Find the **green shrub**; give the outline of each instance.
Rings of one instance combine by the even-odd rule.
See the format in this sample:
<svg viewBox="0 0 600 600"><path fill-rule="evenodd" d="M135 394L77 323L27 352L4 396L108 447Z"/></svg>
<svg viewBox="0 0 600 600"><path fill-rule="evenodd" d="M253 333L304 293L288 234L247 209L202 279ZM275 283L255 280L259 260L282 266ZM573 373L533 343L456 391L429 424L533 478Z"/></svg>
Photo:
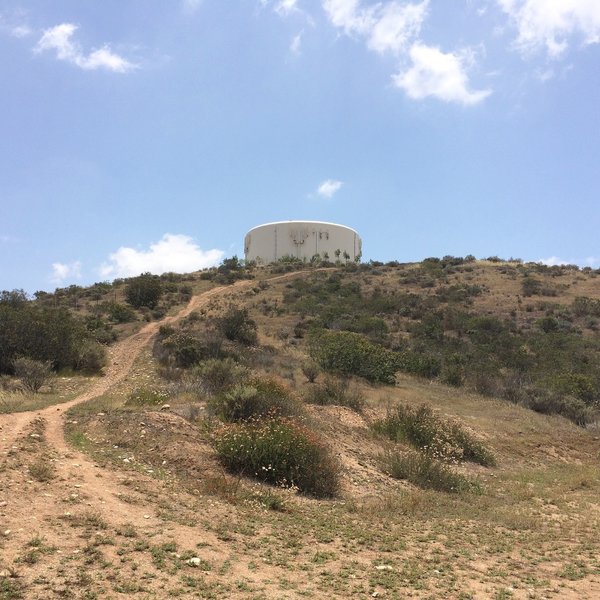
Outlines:
<svg viewBox="0 0 600 600"><path fill-rule="evenodd" d="M25 388L33 392L38 392L39 390L50 377L52 373L51 363L46 361L40 361L24 357L20 357L14 360L13 364L15 375L18 377Z"/></svg>
<svg viewBox="0 0 600 600"><path fill-rule="evenodd" d="M398 369L398 354L370 342L364 335L346 331L327 331L323 330L312 335L308 345L311 355L320 365L324 370L356 375L364 378L370 381L391 384L395 383L395 374Z"/></svg>
<svg viewBox="0 0 600 600"><path fill-rule="evenodd" d="M600 300L584 297L577 297L573 302L571 307L574 314L579 317L587 316L600 317Z"/></svg>
<svg viewBox="0 0 600 600"><path fill-rule="evenodd" d="M323 383L311 387L304 393L304 398L307 403L319 405L330 405L345 406L359 412L363 409L365 399L358 389L349 389L349 380L330 377L326 377Z"/></svg>
<svg viewBox="0 0 600 600"><path fill-rule="evenodd" d="M413 451L405 453L390 453L384 457L384 468L391 477L407 481L421 488L451 493L457 493L469 491L480 492L480 486L463 475L454 472L445 464L428 455Z"/></svg>
<svg viewBox="0 0 600 600"><path fill-rule="evenodd" d="M96 341L86 340L81 343L77 349L74 365L75 369L83 371L87 373L99 373L106 364L106 349Z"/></svg>
<svg viewBox="0 0 600 600"><path fill-rule="evenodd" d="M212 399L210 405L212 411L225 421L232 422L237 422L268 417L298 415L301 411L301 407L297 399L288 387L284 384L271 377L255 376L235 385Z"/></svg>
<svg viewBox="0 0 600 600"><path fill-rule="evenodd" d="M221 354L222 338L218 332L207 330L201 334L184 331L177 331L170 333L170 328L161 329L154 349L155 355L163 365L173 365L182 368L188 368L204 360L211 358L216 358Z"/></svg>
<svg viewBox="0 0 600 600"><path fill-rule="evenodd" d="M280 418L259 422L251 422L231 425L216 433L215 440L215 447L219 460L229 471L285 487L296 487L299 491L319 498L335 496L339 489L339 467L326 446L315 434L297 423L285 418Z"/></svg>
<svg viewBox="0 0 600 600"><path fill-rule="evenodd" d="M584 426L594 421L598 416L597 410L589 406L581 399L570 396L565 396L540 390L531 390L522 403L526 407L543 414L557 414L565 417L580 426Z"/></svg>
<svg viewBox="0 0 600 600"><path fill-rule="evenodd" d="M417 352L412 350L405 350L398 353L397 358L398 370L414 375L431 379L439 375L441 368L441 362L439 358L433 355L421 352Z"/></svg>
<svg viewBox="0 0 600 600"><path fill-rule="evenodd" d="M306 378L309 383L314 383L319 375L320 371L318 364L312 360L308 360L303 363L301 367L302 372Z"/></svg>
<svg viewBox="0 0 600 600"><path fill-rule="evenodd" d="M458 423L443 419L435 414L431 407L424 405L413 408L408 405L401 404L389 412L385 419L373 423L374 430L385 435L394 441L409 443L433 458L449 461L470 461L486 466L493 466L497 463L492 453L478 440Z"/></svg>
<svg viewBox="0 0 600 600"><path fill-rule="evenodd" d="M257 327L255 321L250 318L247 309L238 309L232 306L218 322L220 330L227 339L247 345L255 345L257 342Z"/></svg>
<svg viewBox="0 0 600 600"><path fill-rule="evenodd" d="M146 307L152 309L156 307L159 301L163 291L162 283L159 277L147 272L137 277L131 279L125 290L126 299L128 303L136 308Z"/></svg>
<svg viewBox="0 0 600 600"><path fill-rule="evenodd" d="M550 379L550 387L559 394L576 397L588 404L593 404L600 394L598 388L598 383L592 376L576 373L561 373Z"/></svg>
<svg viewBox="0 0 600 600"><path fill-rule="evenodd" d="M55 370L75 367L77 350L80 345L94 335L87 331L83 322L71 314L67 309L41 306L26 300L19 300L19 296L14 292L6 292L0 298L0 373L14 373L13 361L20 356L26 357L44 362L49 360Z"/></svg>
<svg viewBox="0 0 600 600"><path fill-rule="evenodd" d="M129 306L115 302L108 302L103 307L110 319L116 323L128 323L136 320L136 312Z"/></svg>
<svg viewBox="0 0 600 600"><path fill-rule="evenodd" d="M207 394L212 395L227 391L228 389L244 380L248 377L248 369L244 367L231 358L222 359L209 359L202 362L193 368L190 374L191 378L197 380Z"/></svg>

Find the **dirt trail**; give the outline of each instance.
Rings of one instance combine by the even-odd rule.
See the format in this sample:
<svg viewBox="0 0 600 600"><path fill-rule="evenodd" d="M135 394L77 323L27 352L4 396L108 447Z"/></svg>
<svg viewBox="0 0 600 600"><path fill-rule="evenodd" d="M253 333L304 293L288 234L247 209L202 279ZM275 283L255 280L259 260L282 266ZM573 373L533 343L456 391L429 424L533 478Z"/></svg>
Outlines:
<svg viewBox="0 0 600 600"><path fill-rule="evenodd" d="M103 377L95 382L87 391L69 402L41 410L4 415L0 415L0 580L23 555L32 539L41 536L47 544L60 548L58 554L80 553L82 541L77 531L62 526L64 521L83 514L108 524L113 529L126 525L134 528L137 534L156 539L192 540L199 535L197 528L163 520L158 517L159 508L143 492L149 489L150 496L159 499L165 490L164 484L140 473L121 472L102 467L86 456L67 445L64 434L64 416L68 409L105 393L128 376L139 353L150 341L162 325L176 322L209 303L212 299L253 285L254 281L242 280L231 285L218 287L196 296L177 314L146 325L137 333L115 344L109 351L109 364ZM29 470L32 461L41 459L52 466L55 475L49 482L41 483L32 480ZM35 566L25 579L47 577L49 581L55 580L56 557L52 556L47 566ZM210 543L212 560L224 560L226 550L213 534L202 530L202 540ZM279 276L270 280L301 276L300 271Z"/></svg>

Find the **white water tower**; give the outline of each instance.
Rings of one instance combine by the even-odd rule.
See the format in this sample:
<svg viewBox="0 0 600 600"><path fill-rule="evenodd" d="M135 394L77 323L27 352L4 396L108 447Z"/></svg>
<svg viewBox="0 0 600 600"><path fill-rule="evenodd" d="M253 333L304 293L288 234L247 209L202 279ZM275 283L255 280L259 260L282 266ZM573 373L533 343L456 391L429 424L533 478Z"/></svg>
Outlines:
<svg viewBox="0 0 600 600"><path fill-rule="evenodd" d="M333 262L339 259L343 261L354 261L359 260L362 253L362 240L356 231L343 225L317 221L284 221L265 224L253 228L245 236L244 248L246 261L255 261L263 264L267 264L288 256L308 261L316 256Z"/></svg>

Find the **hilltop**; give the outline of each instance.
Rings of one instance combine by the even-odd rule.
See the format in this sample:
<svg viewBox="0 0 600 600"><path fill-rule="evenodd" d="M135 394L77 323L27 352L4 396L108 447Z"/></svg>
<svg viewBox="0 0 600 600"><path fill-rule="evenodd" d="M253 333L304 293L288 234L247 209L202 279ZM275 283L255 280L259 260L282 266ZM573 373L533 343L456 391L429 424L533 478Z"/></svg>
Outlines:
<svg viewBox="0 0 600 600"><path fill-rule="evenodd" d="M598 468L600 442L596 425L600 392L600 272L571 266L554 267L496 259L444 257L411 264L304 264L289 260L263 269L228 258L219 268L187 275L148 276L43 294L31 301L16 293L3 295L0 316L11 323L52 323L57 310L72 319L73 354L64 354L58 375L46 381L37 393L23 390L14 375L2 376L0 428L0 598L98 598L128 596L143 598L297 598L301 597L594 598L600 595ZM103 355L94 363L77 364L81 349L94 347ZM7 371L11 365L6 343L2 355Z"/></svg>

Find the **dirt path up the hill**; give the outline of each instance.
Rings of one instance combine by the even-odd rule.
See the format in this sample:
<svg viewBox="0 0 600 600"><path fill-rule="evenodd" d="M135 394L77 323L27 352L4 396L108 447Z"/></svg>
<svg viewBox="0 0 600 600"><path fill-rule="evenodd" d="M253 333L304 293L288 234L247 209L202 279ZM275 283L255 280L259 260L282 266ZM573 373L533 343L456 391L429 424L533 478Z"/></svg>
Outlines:
<svg viewBox="0 0 600 600"><path fill-rule="evenodd" d="M147 489L152 497L160 498L162 483L142 474L115 471L97 464L87 456L66 445L64 431L64 415L70 408L104 394L128 376L139 353L151 340L161 325L174 323L207 304L213 299L253 285L254 281L242 280L232 285L217 287L192 298L188 305L176 314L146 325L138 332L112 346L109 351L109 363L104 376L96 381L86 392L63 404L28 412L0 415L0 579L21 561L23 554L34 539L43 539L45 545L58 548L61 555L81 552L81 540L76 530L67 529L61 524L77 515L102 523L114 530L126 524L141 535L157 539L192 540L199 532L193 528L173 522L166 523L158 518L158 509L138 491ZM37 566L25 579L44 578L54 582L58 556L52 555L44 567ZM35 482L30 470L32 463L40 460L52 467L53 477L44 483ZM219 555L219 541L209 533L202 532L203 540L212 542L213 554ZM270 280L299 276L296 272L276 277ZM133 495L138 501L132 502Z"/></svg>

